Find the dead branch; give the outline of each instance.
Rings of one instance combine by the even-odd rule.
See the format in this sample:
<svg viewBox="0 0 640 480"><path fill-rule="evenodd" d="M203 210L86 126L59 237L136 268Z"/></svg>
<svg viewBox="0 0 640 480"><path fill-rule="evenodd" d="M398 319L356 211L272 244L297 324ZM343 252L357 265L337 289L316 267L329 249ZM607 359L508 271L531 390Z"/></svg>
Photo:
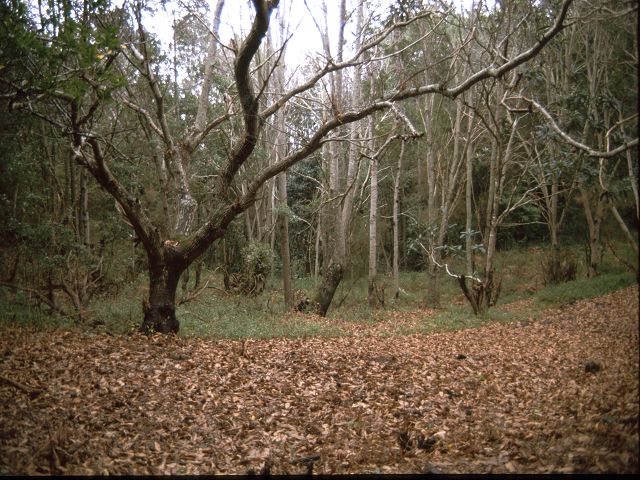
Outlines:
<svg viewBox="0 0 640 480"><path fill-rule="evenodd" d="M15 388L31 395L37 395L41 393L41 390L36 389L22 384L9 378L4 376L0 376L0 380L11 386Z"/></svg>
<svg viewBox="0 0 640 480"><path fill-rule="evenodd" d="M207 280L203 286L199 288L187 293L186 295L182 297L178 303L178 305L181 305L189 302L196 299L208 286L210 282L210 278L209 280Z"/></svg>

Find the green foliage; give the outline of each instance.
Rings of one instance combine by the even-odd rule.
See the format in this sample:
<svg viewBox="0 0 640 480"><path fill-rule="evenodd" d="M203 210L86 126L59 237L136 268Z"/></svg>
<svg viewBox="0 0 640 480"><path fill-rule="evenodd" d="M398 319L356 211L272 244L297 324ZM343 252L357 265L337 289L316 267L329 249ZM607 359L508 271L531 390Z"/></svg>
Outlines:
<svg viewBox="0 0 640 480"><path fill-rule="evenodd" d="M269 245L259 242L250 242L245 248L242 253L243 261L243 271L251 275L257 276L260 275L265 278L269 276L274 263L273 253Z"/></svg>
<svg viewBox="0 0 640 480"><path fill-rule="evenodd" d="M104 20L109 17L111 7L109 0L92 0L79 3L57 0L48 2L44 8L30 9L26 2L16 1L10 6L3 2L0 6L0 43L3 47L0 51L0 64L4 75L20 81L20 88L16 95L17 100L22 95L57 89L63 85L66 93L80 100L90 87L88 83L81 78L83 72L94 71L104 58L120 45L118 29ZM78 75L60 75L65 68L75 68ZM24 69L26 59L37 65L38 69ZM96 18L101 18L102 22L97 22Z"/></svg>
<svg viewBox="0 0 640 480"><path fill-rule="evenodd" d="M229 277L227 271L225 274L225 286L230 290L237 293L241 293L247 296L253 296L261 294L265 288L268 277L273 267L274 261L273 253L268 245L260 242L252 242L242 250L242 267L240 272L231 274Z"/></svg>
<svg viewBox="0 0 640 480"><path fill-rule="evenodd" d="M47 309L33 303L28 292L18 291L13 292L7 288L0 288L0 323L12 326L18 326L40 330L45 330L59 328L77 328L72 318L54 315Z"/></svg>
<svg viewBox="0 0 640 480"><path fill-rule="evenodd" d="M90 306L90 311L95 321L96 328L100 330L116 334L129 334L137 331L141 322L142 316L142 301L146 297L147 293L145 286L147 280L146 275L139 275L131 281L124 285L116 294L97 298Z"/></svg>
<svg viewBox="0 0 640 480"><path fill-rule="evenodd" d="M418 331L425 334L459 330L480 327L489 323L508 323L523 319L523 313L505 312L495 308L490 309L486 312L476 316L467 305L461 306L456 305L449 308L445 311L439 313L432 317L425 319Z"/></svg>
<svg viewBox="0 0 640 480"><path fill-rule="evenodd" d="M500 231L497 244L499 249L507 249L514 248L519 245L524 246L535 244L540 244L548 232L547 227L543 220L540 210L534 203L527 203L510 213Z"/></svg>

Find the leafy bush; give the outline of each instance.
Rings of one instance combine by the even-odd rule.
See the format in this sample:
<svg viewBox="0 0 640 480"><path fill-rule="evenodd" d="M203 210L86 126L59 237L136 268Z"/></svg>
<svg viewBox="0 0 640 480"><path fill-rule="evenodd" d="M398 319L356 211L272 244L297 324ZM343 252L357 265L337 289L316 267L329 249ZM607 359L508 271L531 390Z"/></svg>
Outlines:
<svg viewBox="0 0 640 480"><path fill-rule="evenodd" d="M263 292L266 285L266 281L273 267L274 262L273 253L268 245L260 242L251 242L242 250L242 268L240 272L231 275L228 281L228 286L230 290L243 293L246 295L257 295Z"/></svg>
<svg viewBox="0 0 640 480"><path fill-rule="evenodd" d="M242 253L243 265L243 270L247 273L253 275L261 275L266 278L270 273L274 262L273 253L269 245L258 242L250 242L245 248Z"/></svg>

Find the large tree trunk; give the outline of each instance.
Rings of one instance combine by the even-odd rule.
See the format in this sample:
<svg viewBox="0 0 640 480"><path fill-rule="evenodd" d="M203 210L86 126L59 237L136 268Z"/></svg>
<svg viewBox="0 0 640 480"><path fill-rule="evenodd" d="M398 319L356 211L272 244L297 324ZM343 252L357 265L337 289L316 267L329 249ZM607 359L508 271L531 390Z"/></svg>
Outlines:
<svg viewBox="0 0 640 480"><path fill-rule="evenodd" d="M149 276L149 300L143 302L144 319L140 329L143 333L177 333L179 329L179 322L176 317L175 311L176 307L176 293L180 272L161 263L156 264L150 259Z"/></svg>
<svg viewBox="0 0 640 480"><path fill-rule="evenodd" d="M490 271L482 282L475 281L471 280L470 289L467 283L467 277L463 276L458 276L458 280L461 288L465 296L469 302L475 315L481 315L487 312L489 308L495 304L499 295L501 286L499 281L496 285L494 281L493 271Z"/></svg>

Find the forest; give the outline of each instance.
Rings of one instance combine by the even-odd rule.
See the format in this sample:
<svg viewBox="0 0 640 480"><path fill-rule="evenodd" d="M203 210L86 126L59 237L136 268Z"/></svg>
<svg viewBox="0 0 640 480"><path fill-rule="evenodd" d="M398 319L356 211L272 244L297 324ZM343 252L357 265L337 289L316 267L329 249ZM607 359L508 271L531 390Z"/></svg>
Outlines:
<svg viewBox="0 0 640 480"><path fill-rule="evenodd" d="M640 467L638 429L638 307L640 199L638 189L638 4L628 0L468 0L0 0L0 405L0 474L599 473L636 473Z"/></svg>

